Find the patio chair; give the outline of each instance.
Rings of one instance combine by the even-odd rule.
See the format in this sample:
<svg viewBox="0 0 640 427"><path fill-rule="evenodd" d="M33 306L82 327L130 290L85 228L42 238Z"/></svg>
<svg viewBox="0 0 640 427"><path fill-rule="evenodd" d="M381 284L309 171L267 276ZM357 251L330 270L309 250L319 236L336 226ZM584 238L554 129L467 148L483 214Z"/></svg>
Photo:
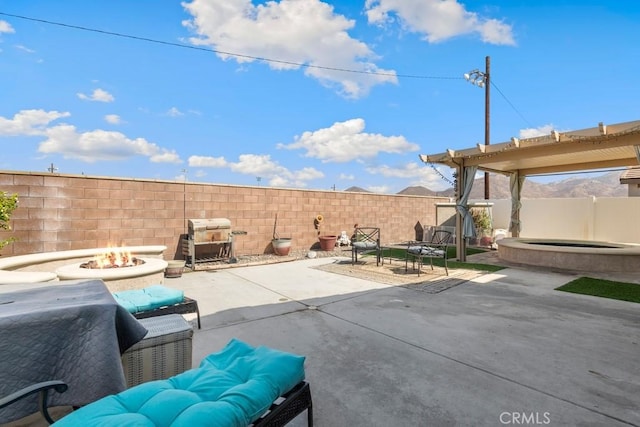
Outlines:
<svg viewBox="0 0 640 427"><path fill-rule="evenodd" d="M48 395L49 391L53 390L59 393L65 392L68 388L67 384L61 381L55 380L38 383L24 388L3 398L0 399L0 409L4 408L25 398L34 394L38 394L38 410L49 424L53 424L54 422L48 411Z"/></svg>
<svg viewBox="0 0 640 427"><path fill-rule="evenodd" d="M429 242L409 242L407 248L405 264L405 271L408 271L408 261L411 256L412 260L412 263L414 270L416 261L418 261L418 277L420 274L421 268L423 264L424 258L429 258L432 271L433 269L433 258L443 259L446 274L448 277L448 267L447 263L448 255L447 256L449 243L451 239L451 231L439 230L434 230Z"/></svg>
<svg viewBox="0 0 640 427"><path fill-rule="evenodd" d="M356 227L354 233L352 240L351 238L352 252L352 264L355 264L358 260L358 252L371 251L375 251L376 255L376 265L379 265L381 258L380 235L380 228L374 227Z"/></svg>

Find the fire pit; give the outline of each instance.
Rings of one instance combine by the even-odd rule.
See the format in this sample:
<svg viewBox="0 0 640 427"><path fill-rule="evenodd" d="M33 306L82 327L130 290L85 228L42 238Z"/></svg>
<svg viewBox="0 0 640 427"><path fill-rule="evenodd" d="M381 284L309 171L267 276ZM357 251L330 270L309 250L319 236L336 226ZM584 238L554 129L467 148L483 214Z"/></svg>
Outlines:
<svg viewBox="0 0 640 427"><path fill-rule="evenodd" d="M80 265L81 268L95 269L116 268L125 268L140 265L145 263L144 260L134 257L128 249L116 248L95 256L94 259L81 264Z"/></svg>
<svg viewBox="0 0 640 427"><path fill-rule="evenodd" d="M114 249L108 248L108 250L88 261L64 265L55 271L60 280L91 279L100 279L104 281L111 292L133 289L139 289L154 284L162 284L164 273L168 263L160 258L137 258L124 248Z"/></svg>

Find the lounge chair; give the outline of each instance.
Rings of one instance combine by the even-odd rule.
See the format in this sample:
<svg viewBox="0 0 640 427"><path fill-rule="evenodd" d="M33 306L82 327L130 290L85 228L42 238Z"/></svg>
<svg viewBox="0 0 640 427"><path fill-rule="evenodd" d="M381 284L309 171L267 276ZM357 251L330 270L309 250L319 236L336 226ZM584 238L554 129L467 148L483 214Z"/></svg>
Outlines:
<svg viewBox="0 0 640 427"><path fill-rule="evenodd" d="M142 289L114 292L113 296L117 302L131 313L138 319L142 319L162 315L196 313L197 319L198 329L201 329L201 323L199 310L197 301L185 296L183 291L166 287L162 285L153 285Z"/></svg>
<svg viewBox="0 0 640 427"><path fill-rule="evenodd" d="M304 357L261 346L255 348L237 339L233 339L220 352L211 354L205 358L197 369L192 369L168 379L144 383L117 394L108 396L74 411L55 423L56 427L89 427L97 425L118 425L193 426L216 425L233 427L260 426L283 426L306 410L308 425L313 426L312 403L309 384L304 379Z"/></svg>

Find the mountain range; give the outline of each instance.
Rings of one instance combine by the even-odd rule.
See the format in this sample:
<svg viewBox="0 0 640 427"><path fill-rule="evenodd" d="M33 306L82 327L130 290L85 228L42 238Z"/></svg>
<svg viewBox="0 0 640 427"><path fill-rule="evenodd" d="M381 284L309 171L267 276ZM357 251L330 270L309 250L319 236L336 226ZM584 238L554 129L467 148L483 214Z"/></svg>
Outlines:
<svg viewBox="0 0 640 427"><path fill-rule="evenodd" d="M541 183L530 180L526 180L522 190L522 199L547 198L577 198L593 196L598 197L626 197L628 193L627 185L620 184L620 176L623 171L614 171L592 178L574 177L548 183ZM489 179L490 189L490 199L510 199L509 177L498 174L491 174ZM409 186L396 194L409 195L455 197L453 187L442 191L436 191L420 186ZM471 193L470 199L484 199L484 177L475 180ZM344 191L368 192L367 190L353 186Z"/></svg>

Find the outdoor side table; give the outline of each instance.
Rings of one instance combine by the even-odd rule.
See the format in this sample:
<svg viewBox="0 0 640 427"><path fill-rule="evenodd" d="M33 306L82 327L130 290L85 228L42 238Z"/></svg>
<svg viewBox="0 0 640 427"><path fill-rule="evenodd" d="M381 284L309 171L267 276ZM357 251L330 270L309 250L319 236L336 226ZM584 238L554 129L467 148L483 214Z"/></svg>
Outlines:
<svg viewBox="0 0 640 427"><path fill-rule="evenodd" d="M400 243L395 243L383 245L381 245L381 251L385 252L383 251L386 249L391 249L404 250L405 252L405 260L406 258L406 251L408 247L408 242L404 242ZM389 258L389 264L391 264L392 257L390 255ZM384 254L382 257L382 265L384 265Z"/></svg>
<svg viewBox="0 0 640 427"><path fill-rule="evenodd" d="M162 315L138 320L148 331L147 335L123 354L122 362L128 388L149 381L165 379L192 368L192 344L193 330L190 324L179 314Z"/></svg>

